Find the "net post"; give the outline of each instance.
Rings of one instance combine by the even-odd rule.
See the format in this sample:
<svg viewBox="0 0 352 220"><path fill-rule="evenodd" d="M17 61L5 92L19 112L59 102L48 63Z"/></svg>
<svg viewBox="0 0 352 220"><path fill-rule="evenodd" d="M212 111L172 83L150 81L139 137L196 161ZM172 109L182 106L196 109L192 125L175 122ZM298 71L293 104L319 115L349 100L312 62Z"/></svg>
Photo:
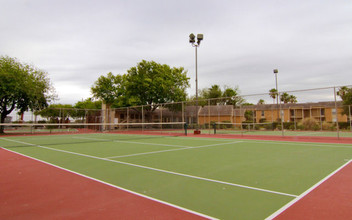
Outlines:
<svg viewBox="0 0 352 220"><path fill-rule="evenodd" d="M188 124L186 123L184 123L184 128L185 136L187 136L187 132Z"/></svg>

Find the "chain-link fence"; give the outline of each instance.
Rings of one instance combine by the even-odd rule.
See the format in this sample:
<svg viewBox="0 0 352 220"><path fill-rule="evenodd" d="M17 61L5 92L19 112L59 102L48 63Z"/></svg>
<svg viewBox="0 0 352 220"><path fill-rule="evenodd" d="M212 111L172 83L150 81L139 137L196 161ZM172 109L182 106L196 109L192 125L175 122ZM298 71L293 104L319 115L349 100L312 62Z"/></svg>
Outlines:
<svg viewBox="0 0 352 220"><path fill-rule="evenodd" d="M161 129L171 130L175 127L180 128L179 123L187 123L188 132L207 134L243 134L270 135L313 135L352 137L351 112L351 105L344 105L342 98L342 88L352 88L348 86L343 87L330 87L301 90L295 90L276 93L267 93L208 99L203 99L181 102L117 108L111 108L104 104L101 109L53 109L49 108L32 114L29 121L13 121L9 123L58 123L61 127L66 124L79 123L81 127L103 131L116 129L118 125L125 124L124 129L132 129L136 127L143 129L148 129L148 124Z"/></svg>

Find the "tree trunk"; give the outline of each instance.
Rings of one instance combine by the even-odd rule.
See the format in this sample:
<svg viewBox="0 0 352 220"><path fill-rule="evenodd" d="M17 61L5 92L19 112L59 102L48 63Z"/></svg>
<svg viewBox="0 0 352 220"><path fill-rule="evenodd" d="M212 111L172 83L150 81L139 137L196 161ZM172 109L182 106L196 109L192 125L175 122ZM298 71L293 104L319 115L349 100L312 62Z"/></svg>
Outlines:
<svg viewBox="0 0 352 220"><path fill-rule="evenodd" d="M0 120L1 124L4 123L6 116L5 114L1 114L0 116ZM3 134L4 132L4 126L0 126L0 134Z"/></svg>

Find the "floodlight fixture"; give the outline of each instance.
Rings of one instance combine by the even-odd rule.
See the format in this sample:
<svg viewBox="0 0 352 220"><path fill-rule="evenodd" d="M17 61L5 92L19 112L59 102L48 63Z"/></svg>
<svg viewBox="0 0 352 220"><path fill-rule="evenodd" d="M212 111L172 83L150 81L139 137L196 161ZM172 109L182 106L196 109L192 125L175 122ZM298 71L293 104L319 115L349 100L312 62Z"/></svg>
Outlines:
<svg viewBox="0 0 352 220"><path fill-rule="evenodd" d="M192 32L189 36L189 42L192 44L196 43L195 42L195 36Z"/></svg>
<svg viewBox="0 0 352 220"><path fill-rule="evenodd" d="M204 37L203 38L203 34L197 34L197 44L199 45L201 41L202 41Z"/></svg>
<svg viewBox="0 0 352 220"><path fill-rule="evenodd" d="M279 97L278 82L277 78L278 70L279 69L273 69L273 73L275 74L275 79L276 89L276 93L277 93L276 95L277 107L279 110ZM278 119L280 119L283 117L280 117L281 113L281 111L279 116L278 114ZM281 107L281 104L280 105Z"/></svg>

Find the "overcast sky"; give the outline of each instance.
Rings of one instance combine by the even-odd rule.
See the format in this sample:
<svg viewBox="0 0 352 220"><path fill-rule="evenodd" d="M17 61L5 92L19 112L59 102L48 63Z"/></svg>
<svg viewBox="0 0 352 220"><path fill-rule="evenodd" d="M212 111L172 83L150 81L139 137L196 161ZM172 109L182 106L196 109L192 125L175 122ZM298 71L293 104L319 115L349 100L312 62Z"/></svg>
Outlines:
<svg viewBox="0 0 352 220"><path fill-rule="evenodd" d="M56 103L73 103L91 96L90 88L98 77L107 73L122 74L142 60L154 61L176 67L185 67L191 80L191 88L187 91L192 96L195 92L195 52L188 41L189 33L204 33L204 40L198 50L198 67L199 89L209 87L213 84L239 86L241 94L264 93L275 86L274 68L279 69L278 80L281 91L332 86L351 85L352 59L352 1L344 0L298 0L294 1L266 0L146 0L98 0L0 0L0 55L13 57L47 71L60 99Z"/></svg>

